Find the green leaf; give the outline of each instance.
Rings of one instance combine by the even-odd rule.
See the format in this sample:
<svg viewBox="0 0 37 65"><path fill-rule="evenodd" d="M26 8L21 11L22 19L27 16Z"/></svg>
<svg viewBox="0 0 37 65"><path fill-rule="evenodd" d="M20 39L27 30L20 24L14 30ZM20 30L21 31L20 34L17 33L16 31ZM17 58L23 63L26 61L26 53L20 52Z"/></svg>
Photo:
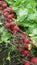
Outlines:
<svg viewBox="0 0 37 65"><path fill-rule="evenodd" d="M11 38L11 34L6 31L8 30L4 30L2 33L1 37L2 41L6 42L7 40Z"/></svg>

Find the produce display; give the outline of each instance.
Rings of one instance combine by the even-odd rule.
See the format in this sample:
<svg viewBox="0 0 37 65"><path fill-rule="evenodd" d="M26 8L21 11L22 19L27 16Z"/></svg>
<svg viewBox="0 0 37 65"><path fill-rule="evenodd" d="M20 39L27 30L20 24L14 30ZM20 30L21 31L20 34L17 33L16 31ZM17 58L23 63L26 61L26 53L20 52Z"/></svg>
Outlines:
<svg viewBox="0 0 37 65"><path fill-rule="evenodd" d="M27 1L23 0L24 1L20 0L16 1L18 0L0 0L0 65L37 65L37 11L36 7L37 9L36 5L37 7L37 2L33 0L34 1L31 0L32 1L28 0L29 1L25 0ZM34 5L33 3L34 2ZM31 7L28 7L29 6Z"/></svg>

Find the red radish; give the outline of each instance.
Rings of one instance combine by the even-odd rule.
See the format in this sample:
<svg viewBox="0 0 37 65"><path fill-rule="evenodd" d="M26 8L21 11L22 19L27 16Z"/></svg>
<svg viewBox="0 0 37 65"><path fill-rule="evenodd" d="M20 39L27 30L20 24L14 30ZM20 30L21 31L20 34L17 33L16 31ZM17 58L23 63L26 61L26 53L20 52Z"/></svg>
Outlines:
<svg viewBox="0 0 37 65"><path fill-rule="evenodd" d="M24 53L26 55L30 52L28 50L24 50L23 54Z"/></svg>
<svg viewBox="0 0 37 65"><path fill-rule="evenodd" d="M14 22L10 22L10 25L13 26L15 25Z"/></svg>
<svg viewBox="0 0 37 65"><path fill-rule="evenodd" d="M14 18L14 14L11 14L12 18Z"/></svg>
<svg viewBox="0 0 37 65"><path fill-rule="evenodd" d="M15 31L19 31L19 27L18 26L14 26L14 29Z"/></svg>
<svg viewBox="0 0 37 65"><path fill-rule="evenodd" d="M28 49L28 44L25 44L25 48Z"/></svg>
<svg viewBox="0 0 37 65"><path fill-rule="evenodd" d="M2 7L0 7L0 10L2 10Z"/></svg>
<svg viewBox="0 0 37 65"><path fill-rule="evenodd" d="M24 65L30 65L30 63L28 62L24 62Z"/></svg>
<svg viewBox="0 0 37 65"><path fill-rule="evenodd" d="M3 23L5 24L7 28L10 28L10 24L6 22Z"/></svg>
<svg viewBox="0 0 37 65"><path fill-rule="evenodd" d="M7 16L8 14L8 12L3 13L4 16Z"/></svg>
<svg viewBox="0 0 37 65"><path fill-rule="evenodd" d="M11 9L12 12L12 9L11 8L7 8L3 10L5 11L3 12L8 12L9 13Z"/></svg>
<svg viewBox="0 0 37 65"><path fill-rule="evenodd" d="M6 9L4 9L3 13L8 12L8 10Z"/></svg>
<svg viewBox="0 0 37 65"><path fill-rule="evenodd" d="M13 9L12 8L8 8L8 9L9 12L13 12Z"/></svg>
<svg viewBox="0 0 37 65"><path fill-rule="evenodd" d="M0 1L0 6L2 3L2 1Z"/></svg>
<svg viewBox="0 0 37 65"><path fill-rule="evenodd" d="M24 39L21 39L20 41L21 43L25 43Z"/></svg>
<svg viewBox="0 0 37 65"><path fill-rule="evenodd" d="M25 37L25 43L29 43L30 40L28 36L26 39Z"/></svg>
<svg viewBox="0 0 37 65"><path fill-rule="evenodd" d="M7 8L3 11L6 12L13 12L12 8Z"/></svg>
<svg viewBox="0 0 37 65"><path fill-rule="evenodd" d="M35 64L37 63L37 57L35 57L31 59L31 62Z"/></svg>
<svg viewBox="0 0 37 65"><path fill-rule="evenodd" d="M2 7L5 8L7 7L7 4L2 4Z"/></svg>
<svg viewBox="0 0 37 65"><path fill-rule="evenodd" d="M11 19L13 17L10 15L8 15L8 19Z"/></svg>
<svg viewBox="0 0 37 65"><path fill-rule="evenodd" d="M9 22L11 23L12 21L10 18Z"/></svg>
<svg viewBox="0 0 37 65"><path fill-rule="evenodd" d="M21 34L26 36L26 32L21 32L23 33Z"/></svg>

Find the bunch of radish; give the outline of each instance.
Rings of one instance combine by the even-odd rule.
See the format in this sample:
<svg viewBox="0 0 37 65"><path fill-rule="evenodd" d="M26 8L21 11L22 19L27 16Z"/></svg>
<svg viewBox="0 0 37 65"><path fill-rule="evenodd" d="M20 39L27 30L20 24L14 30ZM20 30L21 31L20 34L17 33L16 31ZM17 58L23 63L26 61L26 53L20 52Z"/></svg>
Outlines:
<svg viewBox="0 0 37 65"><path fill-rule="evenodd" d="M35 57L30 60L31 61L24 62L24 65L37 65L37 57Z"/></svg>
<svg viewBox="0 0 37 65"><path fill-rule="evenodd" d="M7 4L2 0L0 0L0 10L2 10L6 8L7 8Z"/></svg>
<svg viewBox="0 0 37 65"><path fill-rule="evenodd" d="M5 10L4 8L3 14L6 18L10 19L15 18L14 12L12 8L6 8Z"/></svg>

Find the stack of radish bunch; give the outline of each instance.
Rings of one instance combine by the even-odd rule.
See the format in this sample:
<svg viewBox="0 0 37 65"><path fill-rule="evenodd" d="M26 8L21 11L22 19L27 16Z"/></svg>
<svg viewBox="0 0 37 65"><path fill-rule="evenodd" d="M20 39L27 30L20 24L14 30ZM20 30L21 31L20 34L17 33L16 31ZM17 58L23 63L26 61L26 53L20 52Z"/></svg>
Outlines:
<svg viewBox="0 0 37 65"><path fill-rule="evenodd" d="M4 23L6 26L8 30L9 31L14 34L15 33L19 32L18 31L22 33L20 35L22 39L18 38L20 39L20 43L23 43L20 45L24 45L21 47L24 47L23 52L22 50L22 52L27 55L29 53L28 49L28 45L31 41L31 39L27 36L26 32L21 31L19 27L16 25L15 24L13 20L12 22L12 18L15 18L15 16L13 12L13 9L11 8L8 8L4 9L3 13L4 17L9 21L5 21ZM25 49L26 47L26 50L24 50ZM20 47L20 46L19 45L19 47ZM20 49L20 51L21 51L21 50Z"/></svg>

